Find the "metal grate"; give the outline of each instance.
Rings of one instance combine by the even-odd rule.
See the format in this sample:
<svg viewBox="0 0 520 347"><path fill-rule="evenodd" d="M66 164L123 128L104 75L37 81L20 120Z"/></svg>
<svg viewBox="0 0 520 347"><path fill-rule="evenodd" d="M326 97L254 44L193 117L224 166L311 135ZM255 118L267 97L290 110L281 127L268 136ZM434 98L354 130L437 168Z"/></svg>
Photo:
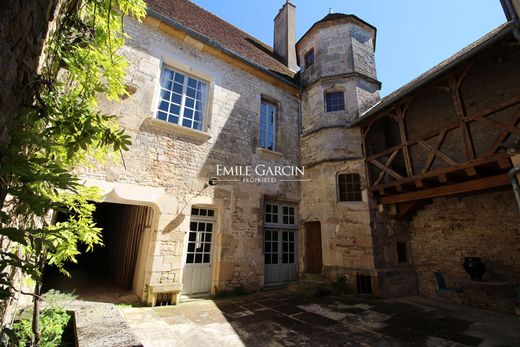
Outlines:
<svg viewBox="0 0 520 347"><path fill-rule="evenodd" d="M155 306L167 306L172 305L173 294L172 292L169 292L165 293L157 293L156 296Z"/></svg>
<svg viewBox="0 0 520 347"><path fill-rule="evenodd" d="M372 288L372 277L368 275L366 275L358 274L357 276L356 274L357 288L357 292L360 294L371 294L373 293Z"/></svg>

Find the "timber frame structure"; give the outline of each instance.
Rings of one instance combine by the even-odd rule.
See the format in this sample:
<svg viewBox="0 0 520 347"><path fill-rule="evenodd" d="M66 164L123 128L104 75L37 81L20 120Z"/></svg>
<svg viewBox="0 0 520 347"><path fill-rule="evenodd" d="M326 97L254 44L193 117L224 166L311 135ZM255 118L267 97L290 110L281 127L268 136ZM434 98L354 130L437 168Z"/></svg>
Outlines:
<svg viewBox="0 0 520 347"><path fill-rule="evenodd" d="M413 209L417 201L509 185L510 181L507 174L513 165L506 149L520 138L520 43L512 36L512 26L510 22L502 26L384 99L361 117L358 123L361 129L363 149L369 194L383 204L398 204L399 214L403 215Z"/></svg>

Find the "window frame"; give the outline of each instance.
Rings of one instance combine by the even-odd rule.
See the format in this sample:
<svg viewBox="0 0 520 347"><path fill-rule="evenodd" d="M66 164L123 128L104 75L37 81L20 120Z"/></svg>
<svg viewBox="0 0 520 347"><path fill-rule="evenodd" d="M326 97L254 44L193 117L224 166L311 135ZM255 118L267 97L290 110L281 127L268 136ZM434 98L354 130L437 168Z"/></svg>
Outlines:
<svg viewBox="0 0 520 347"><path fill-rule="evenodd" d="M346 109L345 92L342 90L331 90L329 91L325 91L324 95L325 113L344 112ZM334 94L341 94L342 106L343 108L341 109L329 110L329 102L328 97Z"/></svg>
<svg viewBox="0 0 520 347"><path fill-rule="evenodd" d="M162 64L160 71L159 86L159 90L153 117L155 120L160 121L177 126L196 131L207 131L209 103L209 98L211 82L205 79L186 72L183 70L167 64ZM170 89L163 88L163 79L167 70L174 73L174 80L177 73L184 76L184 80L182 86L182 92L179 107L180 108L178 116L173 113L170 113L170 105L174 104L172 101L174 91L173 90L174 83ZM197 86L195 89L194 107L186 107L186 99L191 98L187 94L189 79L197 81ZM195 121L196 103L202 102L201 119L200 121ZM204 89L200 101L195 97L199 91L199 84L204 84ZM187 108L193 110L193 118L187 118L184 116ZM166 100L168 104L168 111L166 112L160 109L161 103ZM164 90L171 94L169 100L163 99L162 94ZM191 121L191 127L183 124L184 119ZM169 121L170 117L178 117L177 123ZM166 114L166 119L159 118L159 112ZM200 123L200 129L193 126L198 123Z"/></svg>
<svg viewBox="0 0 520 347"><path fill-rule="evenodd" d="M363 202L363 192L361 176L359 173L347 173L338 173L336 176L336 181L337 201L343 203L356 203ZM341 182L341 176L346 176L345 184L345 200L342 200L341 187L342 183ZM355 187L356 182L359 186L359 192L355 190L349 193L349 184ZM353 176L358 178L357 182L348 180L348 176ZM352 195L355 197L352 199L348 199ZM354 198L359 197L359 200Z"/></svg>
<svg viewBox="0 0 520 347"><path fill-rule="evenodd" d="M314 48L311 48L307 51L306 51L303 58L304 62L305 69L307 69L314 65L316 58ZM312 60L309 65L308 57L310 57L312 54Z"/></svg>
<svg viewBox="0 0 520 347"><path fill-rule="evenodd" d="M293 229L298 228L298 210L296 205L289 203L268 201L264 202L264 206L263 210L262 219L264 226L268 228L288 228ZM268 222L266 218L268 214L271 216L276 216L277 223L272 221ZM276 206L277 209L277 213L268 212L268 205L271 206L271 211L273 211L272 206ZM284 217L287 217L289 222L291 219L291 217L295 219L293 223L284 223ZM286 207L288 212L292 210L292 213L285 213L284 210Z"/></svg>
<svg viewBox="0 0 520 347"><path fill-rule="evenodd" d="M183 258L184 264L194 266L207 264L212 265L215 252L214 251L216 246L217 222L217 217L218 211L213 207L192 205L191 209L188 233L187 231L185 242L185 252ZM190 233L195 233L196 240L190 240ZM191 225L195 223L197 227L197 231L192 230ZM198 229L200 224L204 224L205 227L203 231ZM211 234L211 241L208 242L206 238L207 234ZM204 240L197 239L202 232L204 235ZM206 252L206 246L209 242L211 248ZM195 244L194 249L190 251L190 244ZM201 256L201 262L197 262L197 255ZM195 246L198 244L202 245L202 250L199 251L200 247ZM191 261L188 261L189 255L192 255ZM210 231L208 233L208 225L211 225ZM201 214L200 211L205 211L205 214ZM208 261L206 261L206 256L208 256ZM207 213L211 210L211 214ZM194 210L197 210L196 214Z"/></svg>
<svg viewBox="0 0 520 347"><path fill-rule="evenodd" d="M259 136L258 147L266 150L275 152L277 149L277 126L279 110L279 106L277 102L271 100L264 97L262 97L260 103L260 112L258 136ZM268 143L269 136L268 127L264 130L262 128L262 116L263 118L262 109L263 105L270 106L272 106L274 112L273 116L272 129L272 148L269 148ZM265 146L262 146L262 132L265 131L264 142ZM270 124L266 122L266 126Z"/></svg>

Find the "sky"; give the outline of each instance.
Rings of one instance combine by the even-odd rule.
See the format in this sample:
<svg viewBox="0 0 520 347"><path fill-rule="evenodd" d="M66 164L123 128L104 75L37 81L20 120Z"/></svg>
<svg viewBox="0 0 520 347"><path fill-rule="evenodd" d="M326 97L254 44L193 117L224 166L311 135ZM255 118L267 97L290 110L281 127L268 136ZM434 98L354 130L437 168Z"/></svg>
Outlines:
<svg viewBox="0 0 520 347"><path fill-rule="evenodd" d="M383 84L381 94L386 95L392 92L479 38L506 21L501 5L499 0L322 0L291 0L296 5L297 41L315 22L320 20L329 13L329 8L336 13L353 14L377 27L376 60L378 78ZM192 0L197 4L264 42L272 46L273 36L273 19L286 0Z"/></svg>

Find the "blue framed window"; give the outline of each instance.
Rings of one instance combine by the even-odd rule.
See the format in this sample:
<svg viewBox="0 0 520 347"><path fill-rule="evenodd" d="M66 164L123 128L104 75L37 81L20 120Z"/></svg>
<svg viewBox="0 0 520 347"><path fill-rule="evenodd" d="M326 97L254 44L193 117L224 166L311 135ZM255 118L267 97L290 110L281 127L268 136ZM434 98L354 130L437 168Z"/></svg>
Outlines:
<svg viewBox="0 0 520 347"><path fill-rule="evenodd" d="M275 151L276 119L276 107L274 104L264 101L261 102L260 119L260 147L271 150Z"/></svg>
<svg viewBox="0 0 520 347"><path fill-rule="evenodd" d="M345 110L344 93L342 92L328 92L330 93L326 93L325 97L326 105L326 111L329 112L341 111Z"/></svg>
<svg viewBox="0 0 520 347"><path fill-rule="evenodd" d="M203 130L205 107L205 103L207 91L207 83L167 67L163 67L160 80L161 86L160 98L156 118L165 121L198 130Z"/></svg>

